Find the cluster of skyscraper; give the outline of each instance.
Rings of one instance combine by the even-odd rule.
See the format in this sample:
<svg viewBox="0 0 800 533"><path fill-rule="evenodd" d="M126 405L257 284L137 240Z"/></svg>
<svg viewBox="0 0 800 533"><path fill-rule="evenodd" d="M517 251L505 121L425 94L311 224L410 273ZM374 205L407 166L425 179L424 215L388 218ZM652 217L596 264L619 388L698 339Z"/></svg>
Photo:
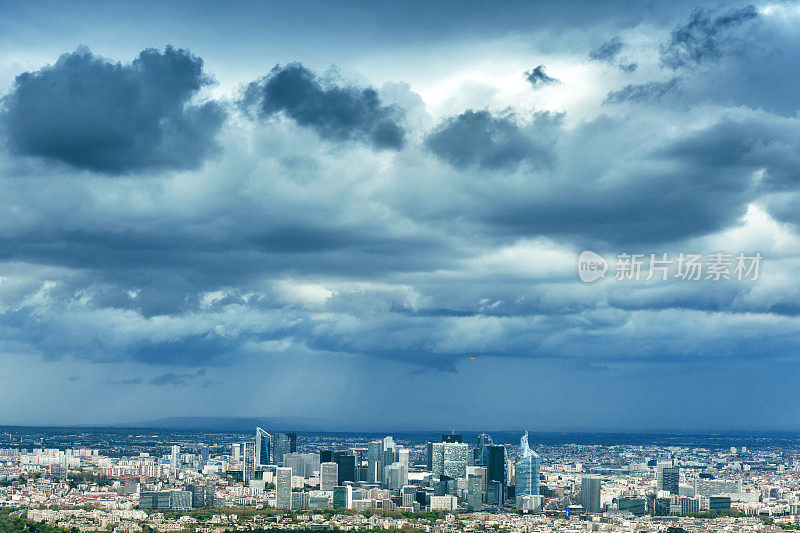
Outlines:
<svg viewBox="0 0 800 533"><path fill-rule="evenodd" d="M292 476L307 478L318 476L319 490L332 495L332 507L352 505L353 490L387 489L399 499L431 508L441 505L446 509L455 506L458 498L465 498L468 508L476 511L485 505L502 506L511 498L518 508L533 510L541 506L542 498L539 494L540 458L529 446L527 431L521 439L519 455L515 461L509 461L506 446L494 443L490 435L480 434L474 449L462 441L462 434L443 434L440 442L429 442L427 446L427 473L421 463L415 466L415 484L409 485L409 450L398 445L391 436L369 442L366 448L351 448L347 451L321 450L316 453L297 453L297 435L290 433L270 433L257 427L254 440L234 445L233 456L240 459L243 465L242 479L246 483L260 479L260 473L269 470L275 483L277 507L293 508L292 498L302 503L303 496L292 492Z"/></svg>
<svg viewBox="0 0 800 533"><path fill-rule="evenodd" d="M243 479L246 484L255 477L257 472L271 466L283 466L285 455L297 451L297 435L293 433L276 433L275 437L261 428L257 427L254 441L246 441L233 446L233 456L241 455L243 462Z"/></svg>

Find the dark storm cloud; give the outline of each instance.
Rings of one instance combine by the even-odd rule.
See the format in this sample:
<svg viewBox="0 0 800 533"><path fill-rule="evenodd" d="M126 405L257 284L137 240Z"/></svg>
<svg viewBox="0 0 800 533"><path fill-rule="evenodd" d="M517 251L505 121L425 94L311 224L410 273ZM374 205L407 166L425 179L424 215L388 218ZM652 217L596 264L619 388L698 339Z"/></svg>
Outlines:
<svg viewBox="0 0 800 533"><path fill-rule="evenodd" d="M603 103L608 103L617 104L627 102L633 102L637 103L648 102L659 102L666 96L674 94L679 90L679 86L680 78L676 77L662 82L654 81L642 84L630 84L617 91L609 92Z"/></svg>
<svg viewBox="0 0 800 533"><path fill-rule="evenodd" d="M538 88L549 85L560 84L559 80L546 74L544 65L540 65L529 71L524 73L525 78L534 88Z"/></svg>
<svg viewBox="0 0 800 533"><path fill-rule="evenodd" d="M711 60L719 59L725 52L728 45L727 41L732 30L758 17L758 11L752 4L741 8L731 9L717 16L711 11L698 7L692 13L688 22L673 31L668 42L661 49L661 62L672 69L695 65Z"/></svg>
<svg viewBox="0 0 800 533"><path fill-rule="evenodd" d="M477 182L465 182L454 195L462 202L459 209L441 215L441 205L433 216L447 216L451 213L470 212L469 221L479 221L499 234L524 236L551 235L563 242L573 242L582 247L641 245L673 242L722 230L745 214L753 193L753 172L763 165L768 175L773 171L781 175L791 166L792 150L787 144L772 143L743 160L731 153L754 137L738 137L744 128L740 127L730 142L720 142L719 134L725 131L727 120L714 121L714 126L675 136L662 135L653 128L653 136L642 137L641 133L656 123L644 118L642 123L601 117L569 131L562 132L547 167L516 182L505 183L501 190L494 185L483 187ZM759 126L760 139L786 135L792 124L745 117L735 120ZM686 146L706 147L708 164L700 165L684 150ZM767 153L782 154L780 158L766 158Z"/></svg>
<svg viewBox="0 0 800 533"><path fill-rule="evenodd" d="M11 92L1 102L0 129L4 130L10 148L14 152L62 162L77 168L112 174L121 174L151 168L193 169L201 165L205 158L217 150L215 137L225 117L222 107L217 103L191 104L192 99L201 88L212 83L210 77L203 72L203 61L187 51L168 46L163 52L153 49L144 50L131 64L112 63L84 49L62 55L54 65L17 75Z"/></svg>
<svg viewBox="0 0 800 533"><path fill-rule="evenodd" d="M355 140L366 142L380 149L399 149L403 147L405 134L402 124L402 112L397 106L387 106L382 104L375 89L352 86L344 86L326 82L299 63L292 63L283 67L277 65L266 77L250 84L246 91L244 104L256 106L259 115L268 117L282 112L301 125L313 128L322 138L340 141Z"/></svg>
<svg viewBox="0 0 800 533"><path fill-rule="evenodd" d="M52 180L49 170L19 181L9 160L0 160L5 195L0 202L0 260L43 269L13 286L4 270L0 292L0 339L50 359L78 357L98 362L173 366L184 369L132 381L150 385L198 387L210 382L193 373L195 366L223 368L255 356L295 361L297 353L348 354L408 362L421 368L452 370L467 356L634 360L638 347L629 347L626 325L642 313L669 311L786 311L798 308L791 294L778 302L747 303L748 291L667 290L661 294L576 286L572 252L580 247L615 253L633 246L648 250L731 229L763 190L790 192L796 188L796 120L734 109L724 112L695 105L701 98L675 106L678 79L629 85L609 94L607 102L662 102L646 108L605 107L600 118L579 108L569 127L561 127L557 115L466 110L457 94L439 101L453 115L426 132L434 118L409 83L387 84L378 92L315 73L297 63L278 68L248 88L242 105L264 120L243 125L232 121L221 136L225 155L195 172L135 184L72 171L68 180ZM632 71L637 54L616 37L591 53L590 59ZM569 264L538 273L539 245L551 240ZM699 348L671 347L669 339L653 344L675 361ZM133 69L78 55L88 69ZM540 66L527 74L535 86L555 82ZM680 71L680 90L692 91L698 82L689 69ZM671 332L684 328L674 316L649 322ZM357 144L373 148L405 148L391 157ZM713 41L722 48L726 30L718 29ZM508 105L501 93L486 106ZM602 27L595 34L607 36L619 28ZM585 58L588 49L582 41L576 54ZM406 120L388 101L406 108ZM763 169L764 177L755 185L753 175ZM720 69L737 59L728 54ZM345 141L332 150L330 141Z"/></svg>
<svg viewBox="0 0 800 533"><path fill-rule="evenodd" d="M668 145L658 152L659 156L679 160L700 170L707 169L711 170L726 169L730 172L764 172L758 183L762 192L796 190L800 187L800 122L796 119L784 119L762 114L756 114L751 116L737 117L727 117Z"/></svg>
<svg viewBox="0 0 800 533"><path fill-rule="evenodd" d="M526 160L534 162L546 162L548 158L547 150L518 125L512 117L504 116L496 117L488 111L477 111L469 110L459 115L447 119L432 132L425 141L428 149L442 159L459 168L474 166L490 169L513 167Z"/></svg>

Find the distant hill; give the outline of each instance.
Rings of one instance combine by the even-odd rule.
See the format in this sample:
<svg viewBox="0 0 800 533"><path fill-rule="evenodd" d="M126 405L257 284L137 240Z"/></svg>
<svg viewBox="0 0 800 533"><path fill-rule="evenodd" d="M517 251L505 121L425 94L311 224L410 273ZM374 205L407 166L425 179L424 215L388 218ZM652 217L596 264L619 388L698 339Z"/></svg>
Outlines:
<svg viewBox="0 0 800 533"><path fill-rule="evenodd" d="M253 430L257 427L263 427L278 431L340 431L353 430L344 424L338 424L329 420L309 418L277 417L264 418L258 417L170 417L147 421L119 424L118 427L190 430L223 431L246 431Z"/></svg>

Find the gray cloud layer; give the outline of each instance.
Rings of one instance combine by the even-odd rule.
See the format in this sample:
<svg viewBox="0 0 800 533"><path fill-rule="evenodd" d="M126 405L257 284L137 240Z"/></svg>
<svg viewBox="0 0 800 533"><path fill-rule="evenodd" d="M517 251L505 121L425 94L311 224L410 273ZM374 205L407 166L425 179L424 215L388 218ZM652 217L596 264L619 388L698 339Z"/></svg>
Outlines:
<svg viewBox="0 0 800 533"><path fill-rule="evenodd" d="M132 64L117 64L82 51L64 56L54 65L20 75L5 98L0 124L9 148L0 152L0 349L51 361L78 360L139 369L106 384L174 390L213 388L219 372L255 361L266 376L273 367L318 357L322 374L353 360L462 372L468 356L490 357L510 373L529 360L571 369L685 363L725 366L727 361L788 360L796 353L800 292L796 288L800 137L793 69L800 43L790 28L747 9L682 14L661 28L606 25L584 39L553 41L547 61L562 80L557 91L531 89L519 76L532 57L527 47L516 68L485 74L491 90L430 75L435 91L393 81L376 90L293 63L278 67L229 97L237 103L227 120L224 103L197 101L209 79L199 58L179 49L145 50ZM575 256L584 248L601 252L760 251L769 258L762 283L604 283L588 286L575 281ZM761 45L736 54L745 30L754 32ZM662 40L643 51L637 43L650 42L658 29Z"/></svg>

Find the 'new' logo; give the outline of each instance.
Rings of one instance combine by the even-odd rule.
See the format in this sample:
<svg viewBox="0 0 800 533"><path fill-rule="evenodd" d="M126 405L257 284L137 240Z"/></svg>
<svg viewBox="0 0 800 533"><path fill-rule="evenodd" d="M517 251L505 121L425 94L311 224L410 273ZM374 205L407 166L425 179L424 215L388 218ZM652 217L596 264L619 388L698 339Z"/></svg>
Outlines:
<svg viewBox="0 0 800 533"><path fill-rule="evenodd" d="M590 283L604 277L608 267L607 261L597 253L588 250L581 253L578 260L578 272L580 280L586 283Z"/></svg>

